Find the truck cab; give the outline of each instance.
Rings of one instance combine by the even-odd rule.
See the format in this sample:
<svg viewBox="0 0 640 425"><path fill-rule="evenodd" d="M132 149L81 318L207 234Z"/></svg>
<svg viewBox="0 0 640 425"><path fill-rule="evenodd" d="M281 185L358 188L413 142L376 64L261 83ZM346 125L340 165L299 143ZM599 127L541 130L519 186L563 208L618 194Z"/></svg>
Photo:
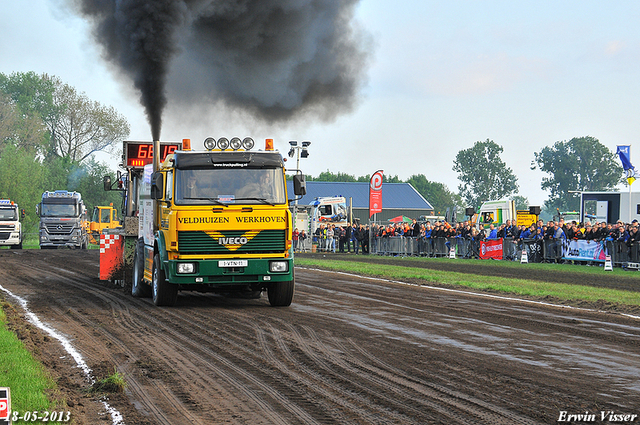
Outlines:
<svg viewBox="0 0 640 425"><path fill-rule="evenodd" d="M96 206L93 211L91 221L89 224L89 234L91 243L96 244L98 243L100 235L104 229L113 229L119 227L121 224L118 218L118 213L117 209L113 207L113 203L108 206Z"/></svg>
<svg viewBox="0 0 640 425"><path fill-rule="evenodd" d="M24 218L25 214L24 210L19 210L18 205L8 199L0 199L0 246L9 246L13 249L22 249L23 234L22 223L19 221Z"/></svg>
<svg viewBox="0 0 640 425"><path fill-rule="evenodd" d="M87 249L88 245L88 236L86 227L87 219L86 210L80 193L62 190L44 192L41 201L36 207L36 213L40 217L39 234L39 244L41 249L66 247L70 248Z"/></svg>
<svg viewBox="0 0 640 425"><path fill-rule="evenodd" d="M506 222L506 220L510 220L515 221L516 217L516 209L514 200L502 199L504 200L490 201L484 202L481 206L479 212L478 224L483 224L486 229L491 224L497 226Z"/></svg>
<svg viewBox="0 0 640 425"><path fill-rule="evenodd" d="M310 203L311 210L309 215L310 219L310 229L311 235L322 224L334 224L337 226L346 226L348 222L348 213L346 201L346 198L339 196L333 197L319 197Z"/></svg>

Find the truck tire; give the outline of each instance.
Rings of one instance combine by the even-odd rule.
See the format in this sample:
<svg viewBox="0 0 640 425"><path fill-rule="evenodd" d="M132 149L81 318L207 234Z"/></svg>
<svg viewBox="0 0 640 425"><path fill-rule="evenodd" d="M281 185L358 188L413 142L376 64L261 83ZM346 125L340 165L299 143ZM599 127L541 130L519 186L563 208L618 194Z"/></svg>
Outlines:
<svg viewBox="0 0 640 425"><path fill-rule="evenodd" d="M292 280L285 282L275 282L270 285L267 290L269 302L271 306L276 307L284 307L289 306L292 302L294 293L295 281L292 274Z"/></svg>
<svg viewBox="0 0 640 425"><path fill-rule="evenodd" d="M151 287L143 281L144 271L144 240L141 238L137 240L135 252L134 253L132 274L131 293L135 297L147 298L151 296Z"/></svg>
<svg viewBox="0 0 640 425"><path fill-rule="evenodd" d="M153 303L157 306L171 306L176 305L178 290L176 285L169 283L166 279L165 273L161 266L159 254L155 254L153 262L153 280L152 287L153 285L152 295Z"/></svg>

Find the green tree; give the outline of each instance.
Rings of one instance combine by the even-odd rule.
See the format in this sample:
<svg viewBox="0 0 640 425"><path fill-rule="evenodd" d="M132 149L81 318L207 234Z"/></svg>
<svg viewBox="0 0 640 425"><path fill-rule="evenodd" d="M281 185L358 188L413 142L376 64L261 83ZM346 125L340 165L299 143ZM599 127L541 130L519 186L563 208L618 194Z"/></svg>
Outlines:
<svg viewBox="0 0 640 425"><path fill-rule="evenodd" d="M68 158L73 162L81 162L93 154L100 151L110 151L114 148L120 148L123 140L129 135L130 129L127 120L112 107L104 106L95 101L91 101L84 93L78 94L74 88L55 79L54 103L59 106L60 112L49 125L52 143L53 152L59 156Z"/></svg>
<svg viewBox="0 0 640 425"><path fill-rule="evenodd" d="M385 174L383 174L383 183L403 183L403 182L397 175L391 176L389 176ZM371 179L371 174L368 174L364 176L360 176L355 180L358 182L365 182L369 183Z"/></svg>
<svg viewBox="0 0 640 425"><path fill-rule="evenodd" d="M0 91L10 96L14 104L19 108L20 114L24 117L31 117L36 116L45 122L50 120L59 113L59 107L55 105L53 98L55 87L55 80L45 74L37 75L34 71L23 73L16 72L8 76L0 73Z"/></svg>
<svg viewBox="0 0 640 425"><path fill-rule="evenodd" d="M308 179L312 181L333 182L355 182L356 178L352 175L347 174L342 172L334 173L328 170L327 170L317 175L319 177Z"/></svg>
<svg viewBox="0 0 640 425"><path fill-rule="evenodd" d="M444 184L436 182L432 182L427 179L425 175L421 174L417 175L413 175L407 179L406 183L410 183L434 208L435 215L444 215L447 208L458 207L462 207L462 200L459 195L452 193Z"/></svg>
<svg viewBox="0 0 640 425"><path fill-rule="evenodd" d="M42 147L46 145L46 128L39 113L32 110L32 106L26 105L20 105L11 95L21 98L15 93L8 92L7 82L6 78L0 73L0 155L5 146L10 144L24 148L30 149L36 156L38 152L43 152ZM31 111L27 113L23 112L25 110ZM23 98L24 103L28 101Z"/></svg>
<svg viewBox="0 0 640 425"><path fill-rule="evenodd" d="M454 161L453 171L458 172L458 178L461 182L458 189L467 206L476 209L485 201L501 199L518 192L517 179L510 168L499 158L504 149L488 138L485 142L477 141L472 148L459 151Z"/></svg>
<svg viewBox="0 0 640 425"><path fill-rule="evenodd" d="M25 210L25 228L33 227L38 223L38 218L35 214L35 205L39 202L42 192L43 183L45 178L45 168L41 162L36 159L32 153L11 144L8 144L5 148L0 156L0 199L9 199L17 203L20 208Z"/></svg>
<svg viewBox="0 0 640 425"><path fill-rule="evenodd" d="M561 210L579 210L579 198L573 195L570 191L606 191L611 190L619 183L623 170L619 164L615 153L611 151L596 138L590 136L586 136L565 141L558 141L551 147L547 146L539 152L534 153L534 159L531 169L538 168L549 176L542 178L541 189L550 191L550 195L545 204L545 210L554 212L557 207Z"/></svg>
<svg viewBox="0 0 640 425"><path fill-rule="evenodd" d="M41 121L48 131L40 142L38 153L48 159L56 156L68 158L73 162L81 163L94 153L120 147L120 143L128 136L130 129L127 120L112 107L108 107L91 100L83 93L79 94L74 88L64 83L57 77L44 74L38 75L32 72L16 73L7 76L0 73L0 92L7 94L23 121L23 132L28 129L26 120L35 119Z"/></svg>
<svg viewBox="0 0 640 425"><path fill-rule="evenodd" d="M109 205L111 202L115 208L120 209L122 206L122 192L116 191L105 192L103 189L103 176L108 175L116 175L106 164L96 162L92 157L81 166L75 165L71 168L68 179L66 189L77 191L82 194L83 200L90 216L94 207L100 205Z"/></svg>
<svg viewBox="0 0 640 425"><path fill-rule="evenodd" d="M90 154L117 145L128 133L128 123L111 108L106 108L90 100L56 78L30 73L15 73L9 76L0 73L0 197L15 201L26 213L25 222L27 228L31 226L30 232L37 231L38 218L35 214L35 205L40 202L43 191L64 190L77 190L82 194L89 212L95 205L107 205L111 203L120 209L122 196L119 192L103 192L102 176L114 173L104 164L97 163Z"/></svg>
<svg viewBox="0 0 640 425"><path fill-rule="evenodd" d="M511 196L511 200L515 201L516 209L519 210L524 210L528 209L530 205L529 202L528 198L518 195L514 196Z"/></svg>
<svg viewBox="0 0 640 425"><path fill-rule="evenodd" d="M308 181L336 182L369 182L371 177L370 174L363 176L356 177L352 175L342 172L334 173L328 170L326 170L318 175L318 177L307 176ZM404 183L397 175L391 176L383 175L383 182L386 183Z"/></svg>

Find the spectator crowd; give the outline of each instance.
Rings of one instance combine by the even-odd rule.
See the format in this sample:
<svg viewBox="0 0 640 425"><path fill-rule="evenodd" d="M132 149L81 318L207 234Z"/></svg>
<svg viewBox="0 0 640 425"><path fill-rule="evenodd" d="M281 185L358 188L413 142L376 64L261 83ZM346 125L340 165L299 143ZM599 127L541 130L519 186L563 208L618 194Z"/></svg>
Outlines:
<svg viewBox="0 0 640 425"><path fill-rule="evenodd" d="M480 242L484 240L504 239L506 243L514 244L507 251L506 259L515 260L526 244L537 243L545 248L545 260L561 261L563 244L571 240L605 241L620 254L626 255L627 260L631 259L632 247L637 246L640 239L637 220L625 224L621 220L614 224L602 222L566 222L562 219L545 223L541 220L528 226L518 225L510 220L496 227L492 224L485 228L483 224L474 227L468 220L451 224L445 221L418 222L414 218L412 222L392 223L374 223L370 226L361 224L341 226L329 223L320 225L311 236L313 243L317 244L317 250L322 252L368 254L371 246L372 252L377 254L435 256L446 256L452 246L463 247L462 256L466 258L478 258ZM310 250L309 237L305 232L294 229L293 244L296 251ZM398 240L403 244L404 250L388 249L391 245L396 247ZM397 241L395 245L389 243L393 240Z"/></svg>

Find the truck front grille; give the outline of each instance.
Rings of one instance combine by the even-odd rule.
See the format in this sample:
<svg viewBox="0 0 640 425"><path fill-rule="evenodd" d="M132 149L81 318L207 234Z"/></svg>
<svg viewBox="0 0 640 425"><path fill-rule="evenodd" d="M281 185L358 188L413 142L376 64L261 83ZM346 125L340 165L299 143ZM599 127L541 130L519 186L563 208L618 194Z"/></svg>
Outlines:
<svg viewBox="0 0 640 425"><path fill-rule="evenodd" d="M280 253L284 252L286 244L285 237L285 230L263 230L240 246L236 245L230 248L219 242L220 235L225 238L241 238L248 232L244 231L228 231L220 232L216 235L212 235L202 231L184 231L178 233L178 248L181 253L188 254L230 254L228 253L243 254Z"/></svg>
<svg viewBox="0 0 640 425"><path fill-rule="evenodd" d="M0 240L5 240L9 239L9 238L11 234L10 232L0 232Z"/></svg>
<svg viewBox="0 0 640 425"><path fill-rule="evenodd" d="M68 235L72 233L74 227L73 224L45 224L45 227L47 231L50 235Z"/></svg>

